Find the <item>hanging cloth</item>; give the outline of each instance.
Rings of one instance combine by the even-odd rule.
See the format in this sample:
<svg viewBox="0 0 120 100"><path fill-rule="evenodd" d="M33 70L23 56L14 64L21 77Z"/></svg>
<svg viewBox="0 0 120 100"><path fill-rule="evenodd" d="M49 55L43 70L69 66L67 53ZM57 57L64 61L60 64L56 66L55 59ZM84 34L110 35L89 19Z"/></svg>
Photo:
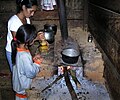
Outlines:
<svg viewBox="0 0 120 100"><path fill-rule="evenodd" d="M56 1L54 0L41 0L41 5L43 10L54 10L54 5L56 5Z"/></svg>

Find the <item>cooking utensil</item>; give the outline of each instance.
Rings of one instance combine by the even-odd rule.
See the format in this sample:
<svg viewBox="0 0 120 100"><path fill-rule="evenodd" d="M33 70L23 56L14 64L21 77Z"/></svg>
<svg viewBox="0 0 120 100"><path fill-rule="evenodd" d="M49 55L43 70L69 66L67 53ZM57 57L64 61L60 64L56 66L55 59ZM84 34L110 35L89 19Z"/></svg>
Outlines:
<svg viewBox="0 0 120 100"><path fill-rule="evenodd" d="M57 25L53 24L52 25L48 24L45 24L44 27L45 30L49 31L49 30L53 31L54 35L56 35L57 29Z"/></svg>
<svg viewBox="0 0 120 100"><path fill-rule="evenodd" d="M71 64L77 63L80 53L77 49L71 48L67 48L65 49L61 52L62 56L62 60L66 63Z"/></svg>
<svg viewBox="0 0 120 100"><path fill-rule="evenodd" d="M50 44L54 42L54 35L53 31L49 30L50 31L46 30L45 29L44 33L46 41Z"/></svg>

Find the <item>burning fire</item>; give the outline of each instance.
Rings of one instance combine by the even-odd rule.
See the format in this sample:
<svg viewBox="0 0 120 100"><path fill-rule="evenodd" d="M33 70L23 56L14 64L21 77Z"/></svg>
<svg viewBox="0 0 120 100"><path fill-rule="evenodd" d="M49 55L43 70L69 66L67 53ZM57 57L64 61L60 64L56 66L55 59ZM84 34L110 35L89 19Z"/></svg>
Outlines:
<svg viewBox="0 0 120 100"><path fill-rule="evenodd" d="M64 66L58 66L58 75L63 74L64 74ZM71 69L73 67L71 66L67 66L67 70Z"/></svg>

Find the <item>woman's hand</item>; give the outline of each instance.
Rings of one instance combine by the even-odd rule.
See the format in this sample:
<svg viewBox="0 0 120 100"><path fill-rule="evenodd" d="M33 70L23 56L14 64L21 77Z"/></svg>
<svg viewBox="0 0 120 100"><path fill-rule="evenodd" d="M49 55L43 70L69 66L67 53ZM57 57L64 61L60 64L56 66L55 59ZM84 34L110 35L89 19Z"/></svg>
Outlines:
<svg viewBox="0 0 120 100"><path fill-rule="evenodd" d="M38 31L37 36L35 40L41 40L39 41L44 40L45 40L45 37L43 32L39 32Z"/></svg>

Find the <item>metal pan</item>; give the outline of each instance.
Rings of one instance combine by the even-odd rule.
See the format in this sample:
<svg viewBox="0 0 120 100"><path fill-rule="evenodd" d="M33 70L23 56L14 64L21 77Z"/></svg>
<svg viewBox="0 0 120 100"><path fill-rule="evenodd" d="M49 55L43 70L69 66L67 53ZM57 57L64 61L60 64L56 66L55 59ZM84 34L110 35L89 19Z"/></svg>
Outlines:
<svg viewBox="0 0 120 100"><path fill-rule="evenodd" d="M62 60L66 63L71 64L77 63L80 53L78 50L71 48L67 49L65 49L61 52L62 56Z"/></svg>

